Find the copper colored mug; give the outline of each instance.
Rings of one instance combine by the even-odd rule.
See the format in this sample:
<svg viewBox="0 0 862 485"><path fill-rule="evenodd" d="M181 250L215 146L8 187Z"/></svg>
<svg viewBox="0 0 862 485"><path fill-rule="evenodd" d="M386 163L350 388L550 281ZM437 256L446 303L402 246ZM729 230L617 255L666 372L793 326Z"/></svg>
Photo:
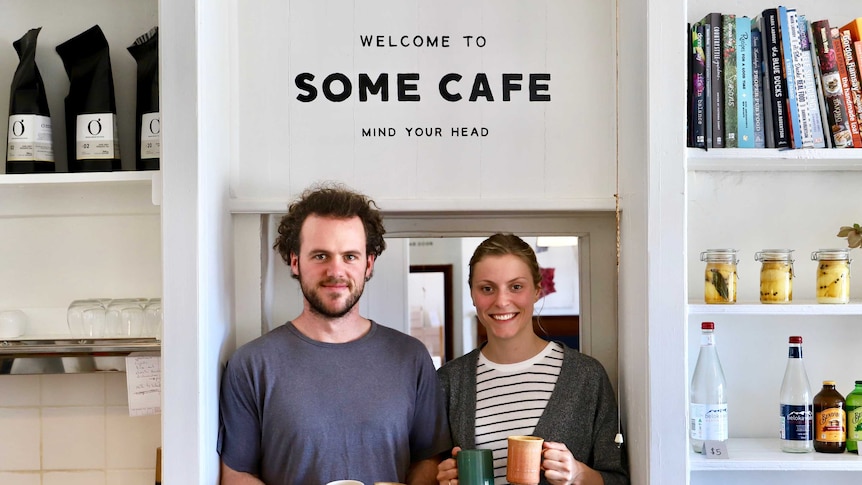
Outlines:
<svg viewBox="0 0 862 485"><path fill-rule="evenodd" d="M507 468L506 479L512 485L538 485L540 481L540 474L542 455L543 438L532 436L508 436L508 445Z"/></svg>

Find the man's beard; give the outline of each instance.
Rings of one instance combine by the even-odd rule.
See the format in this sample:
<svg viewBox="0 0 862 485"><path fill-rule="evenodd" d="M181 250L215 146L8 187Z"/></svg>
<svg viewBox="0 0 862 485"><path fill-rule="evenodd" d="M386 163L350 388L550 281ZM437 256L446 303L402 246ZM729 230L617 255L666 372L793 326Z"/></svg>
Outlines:
<svg viewBox="0 0 862 485"><path fill-rule="evenodd" d="M359 300L364 290L365 279L360 279L358 285L354 285L347 281L350 292L342 306L334 308L330 308L320 294L321 287L317 286L310 288L306 287L301 276L301 269L300 272L299 282L303 295L310 305L311 311L325 317L334 319L342 317L352 310ZM326 279L319 284L328 284L341 282L344 280L332 279Z"/></svg>

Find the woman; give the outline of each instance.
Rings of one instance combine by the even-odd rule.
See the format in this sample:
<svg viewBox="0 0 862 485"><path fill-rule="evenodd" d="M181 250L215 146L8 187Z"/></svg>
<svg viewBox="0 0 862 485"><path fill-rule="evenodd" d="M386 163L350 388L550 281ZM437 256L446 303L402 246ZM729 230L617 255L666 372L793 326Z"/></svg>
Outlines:
<svg viewBox="0 0 862 485"><path fill-rule="evenodd" d="M445 391L455 457L460 449L486 448L494 451L495 485L506 484L507 437L511 435L532 435L544 438L542 484L627 484L629 480L621 451L615 443L618 414L613 391L605 370L598 361L560 343L545 341L534 332L532 323L533 307L540 297L541 276L535 253L529 245L515 235L497 233L479 244L470 261L468 282L479 321L487 329L487 344L439 368L438 374ZM457 464L453 457L439 463L437 479L440 484L457 485Z"/></svg>

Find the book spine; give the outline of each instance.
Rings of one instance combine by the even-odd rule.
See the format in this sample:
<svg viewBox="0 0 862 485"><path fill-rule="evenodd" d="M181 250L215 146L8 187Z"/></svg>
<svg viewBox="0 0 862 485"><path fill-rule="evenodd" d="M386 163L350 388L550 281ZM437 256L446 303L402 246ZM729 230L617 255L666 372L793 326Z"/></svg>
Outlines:
<svg viewBox="0 0 862 485"><path fill-rule="evenodd" d="M785 79L782 72L782 58L777 9L765 9L762 14L763 27L761 31L763 35L764 51L764 61L766 65L765 75L767 79L769 111L772 122L772 135L774 139L774 148L790 148L790 136L787 116L786 89Z"/></svg>
<svg viewBox="0 0 862 485"><path fill-rule="evenodd" d="M830 137L831 145L836 148L848 148L853 147L852 135L850 131L845 102L841 85L841 81L837 66L837 61L831 37L831 28L828 20L819 20L811 23L811 37L814 54L817 58L820 74L822 91L825 105L828 128L827 132Z"/></svg>
<svg viewBox="0 0 862 485"><path fill-rule="evenodd" d="M706 94L705 89L705 58L702 46L704 31L704 26L697 26L692 29L692 36L691 40L692 50L692 78L691 82L692 104L692 109L690 127L692 132L691 141L691 146L698 148L706 148L705 135Z"/></svg>
<svg viewBox="0 0 862 485"><path fill-rule="evenodd" d="M857 57L854 50L850 30L839 30L842 52L844 57L851 94L851 98L857 118L857 125L862 114L862 84L860 84L860 78ZM862 141L860 144L854 146L862 146ZM862 131L860 131L860 137L862 137Z"/></svg>
<svg viewBox="0 0 862 485"><path fill-rule="evenodd" d="M793 62L794 57L793 44L796 37L793 33L796 28L795 23L795 11L779 5L779 23L782 57L783 74L787 88L786 93L787 110L789 117L792 148L803 148L803 143L800 122L800 116L797 93L798 93Z"/></svg>
<svg viewBox="0 0 862 485"><path fill-rule="evenodd" d="M754 121L754 148L766 148L764 126L764 112L762 77L762 41L761 34L756 24L752 24L751 34L752 98L752 109Z"/></svg>
<svg viewBox="0 0 862 485"><path fill-rule="evenodd" d="M710 107L713 148L725 148L724 91L724 75L722 51L722 15L716 12L707 15L708 22L704 22L709 26L709 39L710 53L708 58L709 66L710 90L708 96L711 100Z"/></svg>
<svg viewBox="0 0 862 485"><path fill-rule="evenodd" d="M705 103L705 140L707 148L714 148L714 139L712 123L712 75L710 67L710 62L712 50L711 41L711 32L709 24L702 21L695 25L702 28L703 36L702 41L704 57Z"/></svg>
<svg viewBox="0 0 862 485"><path fill-rule="evenodd" d="M795 9L788 9L787 13L794 83L793 88L795 92L799 124L798 122L799 142L796 148L814 148L814 118L813 111L817 110L817 106L809 98L807 85L810 81L806 80L806 64L810 66L810 56L803 51L802 40L798 16Z"/></svg>
<svg viewBox="0 0 862 485"><path fill-rule="evenodd" d="M832 41L832 48L835 54L837 68L840 80L840 84L844 99L848 122L853 141L852 147L862 147L862 138L859 131L856 109L854 104L847 70L840 39L840 33L838 27L833 27L829 30Z"/></svg>
<svg viewBox="0 0 862 485"><path fill-rule="evenodd" d="M808 111L811 119L812 137L812 144L814 148L826 148L827 144L825 106L820 85L819 68L817 67L816 56L811 46L810 25L804 15L799 15L798 19L800 44L803 55L802 61L803 65L803 76L805 87L805 94L809 107Z"/></svg>
<svg viewBox="0 0 862 485"><path fill-rule="evenodd" d="M754 122L751 54L751 20L745 16L736 16L736 22L737 84L737 132L738 148L754 148Z"/></svg>
<svg viewBox="0 0 862 485"><path fill-rule="evenodd" d="M738 147L737 129L738 125L737 120L737 77L736 54L736 37L735 32L736 28L735 15L731 14L723 14L722 19L723 65L724 69L725 133L725 147L730 148Z"/></svg>

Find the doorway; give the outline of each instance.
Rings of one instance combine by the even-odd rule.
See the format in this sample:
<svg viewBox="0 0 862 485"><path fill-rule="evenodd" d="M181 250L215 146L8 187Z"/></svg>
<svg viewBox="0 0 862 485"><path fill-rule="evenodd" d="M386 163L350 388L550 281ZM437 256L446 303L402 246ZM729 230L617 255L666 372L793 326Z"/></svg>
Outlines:
<svg viewBox="0 0 862 485"><path fill-rule="evenodd" d="M453 358L454 307L453 302L453 265L411 265L408 285L409 291L408 299L410 314L410 322L409 333L424 343L428 349L437 368Z"/></svg>

